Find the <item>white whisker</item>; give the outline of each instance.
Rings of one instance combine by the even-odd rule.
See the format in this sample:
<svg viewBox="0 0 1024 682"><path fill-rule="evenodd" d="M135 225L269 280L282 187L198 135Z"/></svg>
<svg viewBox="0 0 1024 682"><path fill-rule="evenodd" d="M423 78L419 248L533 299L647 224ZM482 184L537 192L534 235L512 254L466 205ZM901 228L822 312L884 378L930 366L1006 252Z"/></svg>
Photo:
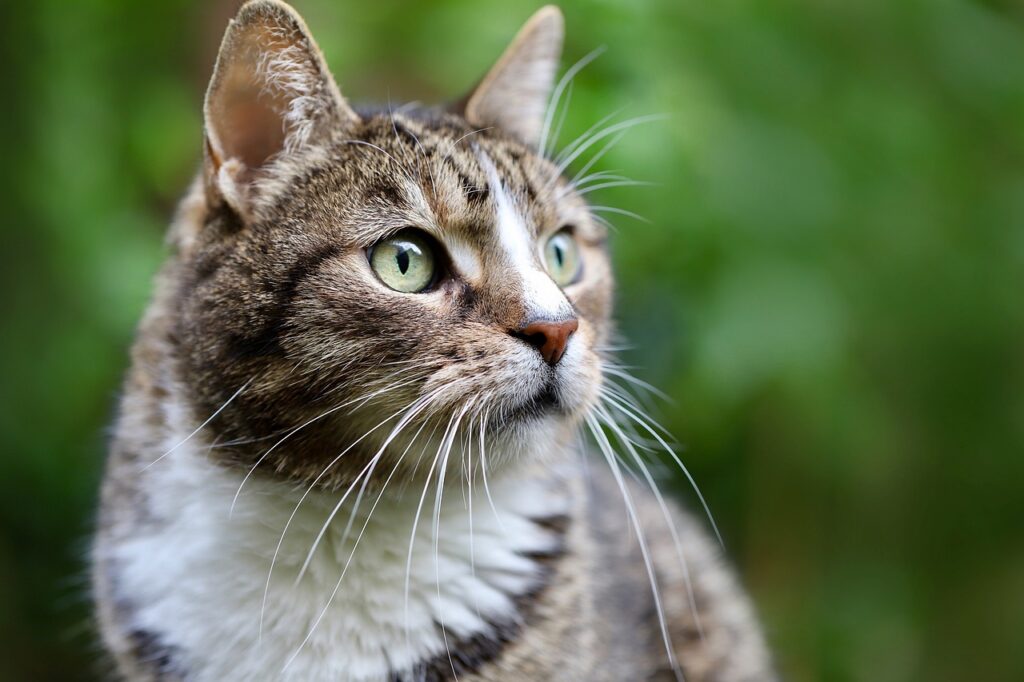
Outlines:
<svg viewBox="0 0 1024 682"><path fill-rule="evenodd" d="M578 146L584 143L597 130L620 113L623 110L620 108L603 117L596 122L563 149L554 159L555 164L559 166L564 158L575 151ZM557 174L561 174L561 169Z"/></svg>
<svg viewBox="0 0 1024 682"><path fill-rule="evenodd" d="M663 120L667 117L663 115L647 115L632 118L610 126L592 135L587 139L579 144L574 150L558 163L558 169L559 175L574 161L589 148L601 140L615 134L645 123Z"/></svg>
<svg viewBox="0 0 1024 682"><path fill-rule="evenodd" d="M434 553L435 578L438 602L441 603L439 552L440 515L444 489L445 475L452 448L461 420L475 402L471 400L464 405L459 413L445 448L443 457L438 472L438 481L435 502L433 525ZM458 681L458 676L452 658L447 636L447 630L442 610L438 610L438 614L440 622L440 627L446 651L454 678Z"/></svg>
<svg viewBox="0 0 1024 682"><path fill-rule="evenodd" d="M668 402L674 402L670 396L651 384L636 377L626 372L624 368L613 364L605 363L604 370L607 373L620 378L645 390Z"/></svg>
<svg viewBox="0 0 1024 682"><path fill-rule="evenodd" d="M337 595L361 541L377 507L394 475L402 464L405 456L422 431L427 423L423 422L401 455L397 458L396 462L381 488L363 523L336 584L325 605L318 615L302 642L286 663L282 670L284 672L305 646L313 635L317 627L330 607ZM357 510L353 509L353 516Z"/></svg>
<svg viewBox="0 0 1024 682"><path fill-rule="evenodd" d="M647 224L651 224L651 221L634 212L622 209L616 207L596 205L588 205L588 207L591 211L606 212L625 216Z"/></svg>
<svg viewBox="0 0 1024 682"><path fill-rule="evenodd" d="M397 437L403 428L420 414L440 392L443 388L438 388L426 396L417 400L410 406L360 474L349 487L333 508L317 535L309 551L295 580L296 584L301 581L325 533L338 512L357 483L362 479L362 485L355 501L353 510L342 536L342 544L347 540L354 517L366 488L376 466L393 440Z"/></svg>
<svg viewBox="0 0 1024 682"><path fill-rule="evenodd" d="M233 516L234 510L242 490L245 485L257 469L274 450L294 435L308 426L346 407L356 404L360 407L370 400L405 385L401 382L396 381L388 386L366 395L345 401L298 426L288 432L259 457L243 478L238 487L229 508L229 519ZM415 368L409 368L397 371L394 376Z"/></svg>
<svg viewBox="0 0 1024 682"><path fill-rule="evenodd" d="M579 196L584 196L592 192L607 189L620 187L643 186L653 186L655 183L643 181L622 180L620 181L611 181L590 186L582 190L579 190L575 193Z"/></svg>
<svg viewBox="0 0 1024 682"><path fill-rule="evenodd" d="M407 408L403 408L383 420L350 444L333 459L327 465L306 489L301 496L289 516L281 533L269 568L260 610L259 627L259 639L262 638L264 615L270 587L273 571L287 532L299 509L304 501L319 482L338 461L349 451L372 433L402 412Z"/></svg>
<svg viewBox="0 0 1024 682"><path fill-rule="evenodd" d="M678 680L683 681L683 675L675 656L653 564L632 498L624 481L616 458L610 444L593 415L587 415L586 421L610 467L624 500L631 525L635 531L651 587L662 636L669 662Z"/></svg>
<svg viewBox="0 0 1024 682"><path fill-rule="evenodd" d="M486 424L489 419L489 415L485 413L481 423L479 433L480 453L479 457L481 466L481 471L485 494L488 500L489 505L502 532L508 534L506 529L492 497L487 474L487 460L485 450L485 440Z"/></svg>
<svg viewBox="0 0 1024 682"><path fill-rule="evenodd" d="M658 504L673 541L683 574L689 604L700 638L705 640L705 635L697 607L689 569L674 521L660 490L640 456L635 450L631 441L623 432L621 428L607 411L598 407L597 412L603 419L636 463Z"/></svg>
<svg viewBox="0 0 1024 682"><path fill-rule="evenodd" d="M143 467L141 471L145 471L175 451L187 442L212 421L251 384L254 378L251 378L230 397L208 418L187 436L161 455Z"/></svg>
<svg viewBox="0 0 1024 682"><path fill-rule="evenodd" d="M410 541L408 550L404 591L404 617L406 624L406 638L408 647L410 640L410 634L408 626L409 602L409 596L413 551L416 533L422 508L436 467L440 457L442 448L447 439L455 418L454 413L450 418L441 439L441 443L432 460L432 464L425 478L423 490L418 503L410 534Z"/></svg>
<svg viewBox="0 0 1024 682"><path fill-rule="evenodd" d="M342 144L350 144L362 146L377 150L387 156L399 169L406 178L411 182L415 182L409 173L408 169L392 155L381 147L366 141L352 139L343 141Z"/></svg>
<svg viewBox="0 0 1024 682"><path fill-rule="evenodd" d="M620 132L609 140L598 152L594 154L578 172L574 176L570 182L570 185L575 186L580 179L585 177L592 167L621 141L628 132L628 129Z"/></svg>
<svg viewBox="0 0 1024 682"><path fill-rule="evenodd" d="M709 507L693 477L670 445L650 426L640 417L616 400L608 398L609 404L613 406L643 429L652 435L670 456L686 477L697 496L720 544L724 549L724 542Z"/></svg>
<svg viewBox="0 0 1024 682"><path fill-rule="evenodd" d="M443 159L441 165L444 166L454 153L459 143L470 136L493 129L493 126L483 128L475 129L468 132L463 135L450 144L450 149Z"/></svg>
<svg viewBox="0 0 1024 682"><path fill-rule="evenodd" d="M548 150L550 128L554 112L566 87L582 69L599 56L606 50L606 46L600 46L584 56L565 72L557 84L548 103L542 128L542 134L537 148L539 149L542 155L547 156Z"/></svg>

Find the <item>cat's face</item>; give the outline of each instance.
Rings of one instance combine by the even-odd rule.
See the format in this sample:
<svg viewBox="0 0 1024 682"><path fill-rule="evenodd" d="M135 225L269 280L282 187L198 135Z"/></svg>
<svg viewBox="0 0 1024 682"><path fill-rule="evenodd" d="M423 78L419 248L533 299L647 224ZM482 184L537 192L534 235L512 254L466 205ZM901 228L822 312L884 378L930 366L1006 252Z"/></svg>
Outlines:
<svg viewBox="0 0 1024 682"><path fill-rule="evenodd" d="M458 112L404 110L357 114L342 101L301 21L282 4L263 2L247 5L228 31L207 102L207 159L203 225L182 237L176 328L184 378L201 419L223 407L215 422L222 444L216 453L251 467L258 462L286 477L338 486L371 469L384 477L396 466L404 475L427 474L436 457L468 458L486 448L489 465L562 447L596 399L602 376L599 350L608 336L611 286L605 234L557 166L535 151L542 124L534 98L547 98L561 37L561 15L546 9L534 19Z"/></svg>

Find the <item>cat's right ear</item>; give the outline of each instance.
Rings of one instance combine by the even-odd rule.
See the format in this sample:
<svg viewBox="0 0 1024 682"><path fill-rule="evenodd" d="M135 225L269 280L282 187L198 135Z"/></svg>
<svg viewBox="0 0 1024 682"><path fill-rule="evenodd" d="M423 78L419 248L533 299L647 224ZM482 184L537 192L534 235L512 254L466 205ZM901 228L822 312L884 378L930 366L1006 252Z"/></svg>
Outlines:
<svg viewBox="0 0 1024 682"><path fill-rule="evenodd" d="M242 217L248 217L254 182L273 160L323 141L334 131L356 124L359 118L342 97L317 46L299 15L289 6L276 0L255 0L244 4L226 30L206 96L204 108L206 193L209 202L225 202Z"/></svg>

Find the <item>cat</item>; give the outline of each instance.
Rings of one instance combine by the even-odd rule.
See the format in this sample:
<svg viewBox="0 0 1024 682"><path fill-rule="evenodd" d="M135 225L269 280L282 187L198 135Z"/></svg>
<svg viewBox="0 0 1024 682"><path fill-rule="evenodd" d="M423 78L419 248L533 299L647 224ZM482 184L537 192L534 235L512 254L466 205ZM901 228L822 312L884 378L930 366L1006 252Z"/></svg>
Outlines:
<svg viewBox="0 0 1024 682"><path fill-rule="evenodd" d="M552 6L538 10L471 94L448 108L353 109L343 98L305 24L292 8L275 0L253 0L242 7L226 31L204 104L204 161L169 231L170 253L138 332L109 451L92 557L94 597L100 634L121 680L247 680L771 680L775 674L751 605L700 523L661 497L643 466L640 438L659 439L612 380L618 371L609 356L612 280L605 227L583 200L585 180L572 183L547 153L552 92L563 39L563 14ZM577 436L588 427L606 461L587 461Z"/></svg>

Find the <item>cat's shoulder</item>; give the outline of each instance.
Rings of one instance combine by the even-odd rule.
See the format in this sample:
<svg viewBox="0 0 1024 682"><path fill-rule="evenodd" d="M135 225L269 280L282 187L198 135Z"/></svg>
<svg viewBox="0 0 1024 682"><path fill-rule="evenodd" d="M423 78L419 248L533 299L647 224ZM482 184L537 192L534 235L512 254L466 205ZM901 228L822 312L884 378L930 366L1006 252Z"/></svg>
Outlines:
<svg viewBox="0 0 1024 682"><path fill-rule="evenodd" d="M776 677L752 606L737 576L724 559L723 548L713 532L710 520L684 507L669 493L655 492L644 476L634 477L619 463L617 472L604 463L591 463L586 474L588 532L599 560L600 589L597 602L603 614L602 621L621 631L644 632L646 642L634 641L634 646L646 646L653 660L664 660L664 679L674 679L665 654L665 640L659 619L664 618L670 644L687 680L770 680Z"/></svg>

